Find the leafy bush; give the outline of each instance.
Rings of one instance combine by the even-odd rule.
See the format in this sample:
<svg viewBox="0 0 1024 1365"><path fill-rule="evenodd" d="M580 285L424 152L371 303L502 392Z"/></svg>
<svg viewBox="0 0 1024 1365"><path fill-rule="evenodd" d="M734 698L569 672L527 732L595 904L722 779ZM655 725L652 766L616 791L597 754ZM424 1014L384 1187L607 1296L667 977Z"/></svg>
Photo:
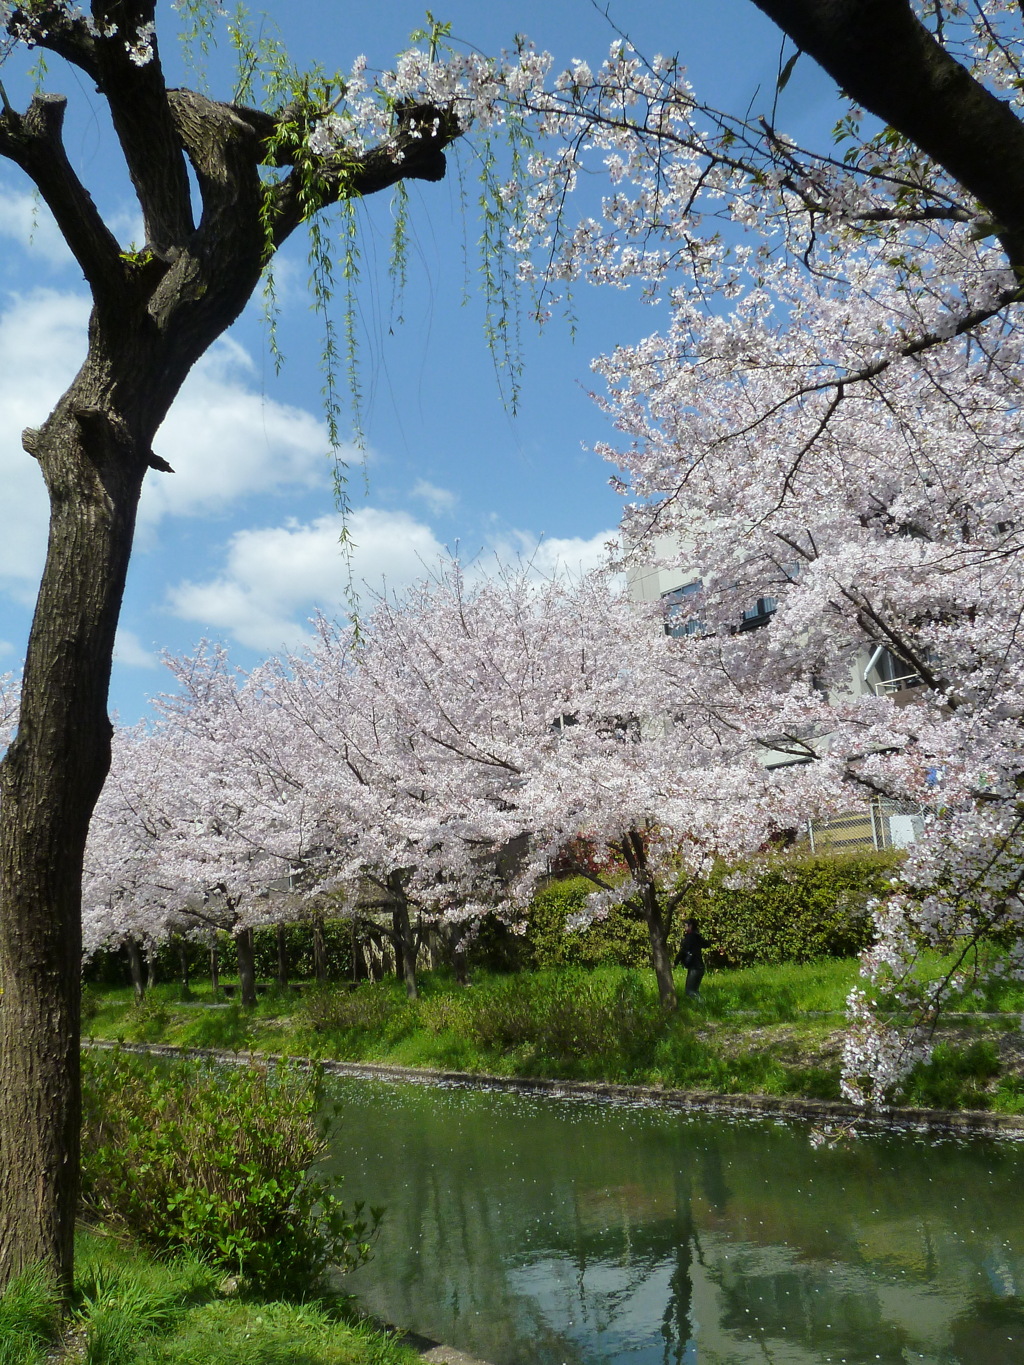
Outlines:
<svg viewBox="0 0 1024 1365"><path fill-rule="evenodd" d="M674 940L681 938L683 921L689 914L698 917L703 935L716 947L719 963L737 966L855 955L871 942L870 899L883 895L899 862L899 854L870 852L840 856L788 857L752 863L741 869L721 867L706 883L691 888L676 914ZM566 918L580 910L594 886L583 877L574 877L549 883L534 895L525 939L527 964L539 967L615 965L646 968L650 952L647 927L635 907L619 906L584 931L565 932Z"/></svg>
<svg viewBox="0 0 1024 1365"><path fill-rule="evenodd" d="M348 1270L366 1260L381 1217L377 1210L364 1220L360 1204L349 1218L337 1194L336 1183L310 1171L325 1148L319 1075L287 1064L222 1068L181 1060L164 1067L115 1051L84 1057L82 1195L85 1208L105 1222L121 1227L151 1248L185 1250L212 1261L263 1292L293 1292L317 1288L330 1264Z"/></svg>
<svg viewBox="0 0 1024 1365"><path fill-rule="evenodd" d="M550 882L535 894L531 906L526 941L531 952L533 965L543 967L567 965L582 966L611 965L640 967L648 965L650 954L649 938L646 925L638 913L629 907L617 906L612 908L607 917L594 923L588 929L566 933L565 926L567 917L580 911L586 899L596 888L584 877L573 877Z"/></svg>
<svg viewBox="0 0 1024 1365"><path fill-rule="evenodd" d="M146 996L134 1006L132 1018L134 1037L143 1042L157 1041L163 1036L169 1021L169 1015L164 1001L160 1000L151 992L147 992Z"/></svg>
<svg viewBox="0 0 1024 1365"><path fill-rule="evenodd" d="M897 853L866 853L838 856L779 858L745 869L744 885L736 885L736 870L721 869L707 884L690 892L677 917L680 936L682 919L691 914L698 918L701 930L727 965L775 964L854 955L870 944L872 929L867 902L885 893L900 861Z"/></svg>

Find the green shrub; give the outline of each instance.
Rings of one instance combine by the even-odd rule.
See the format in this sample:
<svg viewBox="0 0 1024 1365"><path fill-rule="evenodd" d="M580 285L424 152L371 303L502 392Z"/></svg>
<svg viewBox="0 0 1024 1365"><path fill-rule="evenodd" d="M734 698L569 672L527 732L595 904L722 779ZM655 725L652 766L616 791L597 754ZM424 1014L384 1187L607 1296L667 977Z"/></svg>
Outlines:
<svg viewBox="0 0 1024 1365"><path fill-rule="evenodd" d="M677 916L677 935L681 935L683 918L692 914L698 918L702 932L718 952L719 960L731 966L810 961L817 958L853 956L870 944L872 929L868 906L870 899L884 895L899 864L899 854L873 852L840 856L780 857L742 869L745 885L736 885L738 869L720 869L707 883L690 891Z"/></svg>
<svg viewBox="0 0 1024 1365"><path fill-rule="evenodd" d="M104 1222L121 1227L150 1248L186 1250L230 1271L264 1292L292 1292L317 1288L330 1264L349 1270L366 1259L380 1219L377 1210L364 1220L360 1204L349 1218L337 1194L336 1183L310 1170L325 1149L319 1074L292 1065L224 1067L179 1060L163 1068L116 1051L84 1057L82 1195L85 1208Z"/></svg>
<svg viewBox="0 0 1024 1365"><path fill-rule="evenodd" d="M134 1038L143 1042L151 1042L160 1040L167 1028L169 1017L165 1002L152 992L147 992L142 1001L135 1004L130 1019Z"/></svg>
<svg viewBox="0 0 1024 1365"><path fill-rule="evenodd" d="M528 929L525 938L535 967L617 965L631 967L647 966L650 955L649 938L646 925L635 908L622 906L613 907L607 916L581 931L565 932L566 917L581 911L589 895L597 888L584 877L573 877L549 882L534 895L531 905Z"/></svg>
<svg viewBox="0 0 1024 1365"><path fill-rule="evenodd" d="M855 955L871 942L871 925L867 902L884 894L899 863L900 854L867 852L840 856L780 857L750 863L741 869L721 867L708 881L691 889L675 914L674 943L681 938L683 921L689 914L698 917L703 935L715 946L719 965L742 966ZM650 951L647 927L635 906L618 906L583 931L565 932L566 919L580 910L594 887L585 877L574 877L550 882L533 896L524 944L525 964L539 967L616 965L641 968L649 965ZM736 885L740 873L744 884Z"/></svg>

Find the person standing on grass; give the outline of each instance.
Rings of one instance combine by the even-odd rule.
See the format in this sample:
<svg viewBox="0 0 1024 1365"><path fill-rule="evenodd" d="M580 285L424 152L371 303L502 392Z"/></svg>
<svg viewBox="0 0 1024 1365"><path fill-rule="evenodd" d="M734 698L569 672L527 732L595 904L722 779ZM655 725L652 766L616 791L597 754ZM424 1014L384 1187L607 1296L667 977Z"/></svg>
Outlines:
<svg viewBox="0 0 1024 1365"><path fill-rule="evenodd" d="M697 922L694 918L688 918L684 923L684 934L676 960L677 965L682 965L686 970L685 994L687 998L695 1000L699 998L699 986L706 971L701 950L711 945L700 933Z"/></svg>

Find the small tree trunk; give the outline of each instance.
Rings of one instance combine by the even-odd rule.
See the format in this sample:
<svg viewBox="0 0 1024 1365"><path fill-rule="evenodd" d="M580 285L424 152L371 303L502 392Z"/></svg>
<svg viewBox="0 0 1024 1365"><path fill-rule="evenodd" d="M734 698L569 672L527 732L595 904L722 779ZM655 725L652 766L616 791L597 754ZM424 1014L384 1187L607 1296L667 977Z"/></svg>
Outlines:
<svg viewBox="0 0 1024 1365"><path fill-rule="evenodd" d="M396 957L396 975L404 984L408 998L415 1000L418 996L416 976L417 945L406 900L403 896L392 912L393 940Z"/></svg>
<svg viewBox="0 0 1024 1365"><path fill-rule="evenodd" d="M667 1011L674 1011L678 1005L673 973L672 959L667 940L667 930L658 903L656 890L648 885L642 892L644 916L648 927L651 959L657 982L661 1004Z"/></svg>
<svg viewBox="0 0 1024 1365"><path fill-rule="evenodd" d="M276 981L279 987L283 990L287 988L288 984L287 930L285 924L277 924L276 929L277 967Z"/></svg>
<svg viewBox="0 0 1024 1365"><path fill-rule="evenodd" d="M452 956L452 963L457 984L462 987L468 986L469 978L467 954L465 943L461 941L455 946Z"/></svg>
<svg viewBox="0 0 1024 1365"><path fill-rule="evenodd" d="M314 973L316 981L321 984L327 982L327 953L323 917L319 914L315 914L312 918L312 932L314 967Z"/></svg>
<svg viewBox="0 0 1024 1365"><path fill-rule="evenodd" d="M234 939L236 947L240 986L240 996L243 1007L253 1008L256 1004L256 981L253 932L251 927L235 932Z"/></svg>
<svg viewBox="0 0 1024 1365"><path fill-rule="evenodd" d="M365 959L360 946L357 933L357 925L354 916L350 922L350 945L352 980L355 984L360 978L360 963L361 961L365 971Z"/></svg>
<svg viewBox="0 0 1024 1365"><path fill-rule="evenodd" d="M187 942L183 937L179 936L177 942L179 961L179 979L182 992L188 994L190 987L190 975L189 956Z"/></svg>
<svg viewBox="0 0 1024 1365"><path fill-rule="evenodd" d="M218 996L220 991L219 980L219 951L216 933L212 933L209 940L209 970L212 990L215 1000Z"/></svg>
<svg viewBox="0 0 1024 1365"><path fill-rule="evenodd" d="M671 912L663 914L654 881L647 862L645 837L641 831L631 830L621 845L626 862L635 882L640 886L642 911L648 928L652 964L658 986L660 1002L667 1011L675 1011L678 1005L668 941L671 924Z"/></svg>
<svg viewBox="0 0 1024 1365"><path fill-rule="evenodd" d="M139 941L133 937L128 937L124 943L136 1003L140 1004L145 996L147 984L143 968L142 956Z"/></svg>
<svg viewBox="0 0 1024 1365"><path fill-rule="evenodd" d="M156 983L156 953L151 950L146 952L147 984L147 989L153 988Z"/></svg>

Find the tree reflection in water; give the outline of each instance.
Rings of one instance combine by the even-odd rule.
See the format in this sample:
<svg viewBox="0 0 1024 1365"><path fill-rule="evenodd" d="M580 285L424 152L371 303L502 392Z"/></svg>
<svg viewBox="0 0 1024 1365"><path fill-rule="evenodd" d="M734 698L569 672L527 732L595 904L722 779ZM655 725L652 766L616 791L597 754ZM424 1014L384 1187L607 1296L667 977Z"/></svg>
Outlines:
<svg viewBox="0 0 1024 1365"><path fill-rule="evenodd" d="M343 1110L331 1164L347 1176L349 1196L387 1205L388 1215L375 1260L345 1284L372 1312L501 1365L811 1365L924 1362L930 1365L1007 1365L1024 1360L1024 1251L1019 1226L1019 1193L1024 1153L1011 1144L942 1142L910 1137L865 1137L839 1149L812 1149L803 1127L729 1121L668 1111L454 1089L345 1080L338 1085Z"/></svg>

